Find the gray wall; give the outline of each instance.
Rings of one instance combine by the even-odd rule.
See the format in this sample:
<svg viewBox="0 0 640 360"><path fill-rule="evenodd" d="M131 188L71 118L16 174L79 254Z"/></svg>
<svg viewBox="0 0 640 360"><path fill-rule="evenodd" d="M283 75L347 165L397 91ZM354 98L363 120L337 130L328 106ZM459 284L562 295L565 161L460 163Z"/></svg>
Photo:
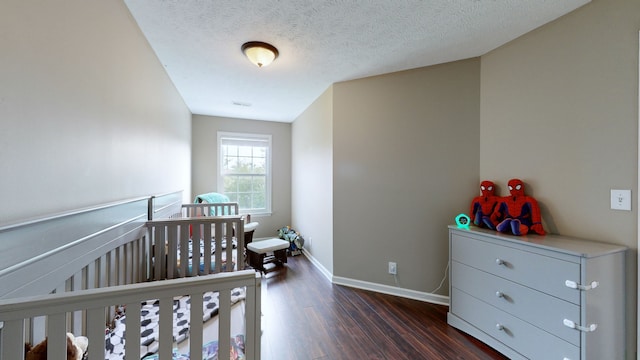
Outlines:
<svg viewBox="0 0 640 360"><path fill-rule="evenodd" d="M192 192L190 198L191 203L197 194L215 192L217 188L217 163L218 159L217 144L217 131L234 132L241 132L272 135L272 216L252 216L252 221L258 221L260 224L253 237L277 237L277 229L283 226L290 225L291 219L291 124L287 123L247 120L199 115L193 115L192 126L192 165L193 169L192 178Z"/></svg>
<svg viewBox="0 0 640 360"><path fill-rule="evenodd" d="M448 224L452 223L456 215L467 210L470 200L476 193L479 171L480 59L467 60L335 84L333 91L333 211L334 230L333 275L377 284L396 285L393 277L387 273L389 260L398 263L398 286L422 292L430 292L437 287L444 276L448 258ZM444 286L436 293L447 295L448 288Z"/></svg>
<svg viewBox="0 0 640 360"><path fill-rule="evenodd" d="M637 304L636 287L638 148L638 34L640 28L640 0L595 0L585 6L482 57L481 84L480 177L497 181L505 195L508 178L519 177L526 182L528 194L534 196L541 204L543 219L548 230L562 234L630 246L627 279L628 358L634 358L636 308ZM610 210L610 189L633 189L633 212Z"/></svg>
<svg viewBox="0 0 640 360"><path fill-rule="evenodd" d="M295 228L300 231L305 239L305 250L329 278L333 271L333 216L334 212L333 191L333 86L325 91L304 113L300 115L292 125L292 223Z"/></svg>
<svg viewBox="0 0 640 360"><path fill-rule="evenodd" d="M191 115L122 1L77 1L27 2L20 0L3 0L0 4L0 115L0 197L3 205L0 209L0 225L103 203L150 194L180 190L190 191Z"/></svg>

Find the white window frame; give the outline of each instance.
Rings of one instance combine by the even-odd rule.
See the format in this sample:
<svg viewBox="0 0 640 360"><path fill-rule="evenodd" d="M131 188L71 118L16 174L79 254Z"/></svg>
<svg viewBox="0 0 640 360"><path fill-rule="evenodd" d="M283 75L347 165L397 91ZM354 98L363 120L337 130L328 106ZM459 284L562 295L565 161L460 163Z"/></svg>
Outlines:
<svg viewBox="0 0 640 360"><path fill-rule="evenodd" d="M224 194L223 156L222 146L223 144L223 139L236 138L240 140L253 141L266 141L268 144L266 159L265 192L265 209L239 209L240 214L262 215L266 216L272 213L272 156L272 135L268 134L260 134L233 132L229 132L217 131L217 149L218 153L217 170L217 192Z"/></svg>

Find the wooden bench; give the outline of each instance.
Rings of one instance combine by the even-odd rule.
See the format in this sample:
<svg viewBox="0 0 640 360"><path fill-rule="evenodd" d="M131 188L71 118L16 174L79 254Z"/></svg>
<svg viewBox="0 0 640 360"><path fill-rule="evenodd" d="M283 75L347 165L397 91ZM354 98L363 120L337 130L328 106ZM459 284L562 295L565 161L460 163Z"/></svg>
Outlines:
<svg viewBox="0 0 640 360"><path fill-rule="evenodd" d="M246 245L249 265L255 269L265 272L265 264L273 263L277 266L282 265L287 262L287 256L286 251L290 245L288 241L277 238L273 238L265 240L251 242Z"/></svg>

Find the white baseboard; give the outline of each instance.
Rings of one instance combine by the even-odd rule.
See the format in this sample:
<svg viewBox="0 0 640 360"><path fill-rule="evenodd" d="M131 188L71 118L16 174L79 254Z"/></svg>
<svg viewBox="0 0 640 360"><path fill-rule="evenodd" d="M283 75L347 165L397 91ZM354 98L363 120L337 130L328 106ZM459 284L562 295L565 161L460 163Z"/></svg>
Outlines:
<svg viewBox="0 0 640 360"><path fill-rule="evenodd" d="M416 291L414 290L374 283L358 280L334 276L332 282L335 284L347 286L391 295L442 305L449 306L449 297L430 293Z"/></svg>
<svg viewBox="0 0 640 360"><path fill-rule="evenodd" d="M335 284L381 293L417 300L442 305L449 306L449 297L441 295L423 292L391 286L363 281L347 278L334 276L308 252L303 249L303 253L322 274L331 282Z"/></svg>
<svg viewBox="0 0 640 360"><path fill-rule="evenodd" d="M302 250L302 254L309 259L314 266L326 277L329 282L332 282L332 276L331 272L327 269L314 257L307 251L303 248Z"/></svg>

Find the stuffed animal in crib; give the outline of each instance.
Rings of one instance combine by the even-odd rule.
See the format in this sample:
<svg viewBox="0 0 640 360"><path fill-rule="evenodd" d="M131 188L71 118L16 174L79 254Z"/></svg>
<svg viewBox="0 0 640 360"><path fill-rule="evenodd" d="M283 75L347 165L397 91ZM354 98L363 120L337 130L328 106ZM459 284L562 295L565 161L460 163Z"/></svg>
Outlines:
<svg viewBox="0 0 640 360"><path fill-rule="evenodd" d="M525 195L524 182L519 179L511 179L508 183L508 187L510 192L510 196L501 197L496 206L490 218L492 224L496 224L495 228L498 232L507 233L511 233L514 235L525 235L532 231L540 235L545 234L541 221L541 216L539 207L537 202L533 197Z"/></svg>
<svg viewBox="0 0 640 360"><path fill-rule="evenodd" d="M491 223L489 219L495 208L495 206L500 198L495 195L495 185L492 181L484 180L480 185L481 195L474 198L471 203L470 210L470 221L480 227L488 227L494 230L495 228Z"/></svg>
<svg viewBox="0 0 640 360"><path fill-rule="evenodd" d="M67 333L67 355L66 360L83 360L86 358L88 343L88 338L83 336L75 337L72 333ZM25 344L25 360L47 360L47 338L33 347L29 343Z"/></svg>

